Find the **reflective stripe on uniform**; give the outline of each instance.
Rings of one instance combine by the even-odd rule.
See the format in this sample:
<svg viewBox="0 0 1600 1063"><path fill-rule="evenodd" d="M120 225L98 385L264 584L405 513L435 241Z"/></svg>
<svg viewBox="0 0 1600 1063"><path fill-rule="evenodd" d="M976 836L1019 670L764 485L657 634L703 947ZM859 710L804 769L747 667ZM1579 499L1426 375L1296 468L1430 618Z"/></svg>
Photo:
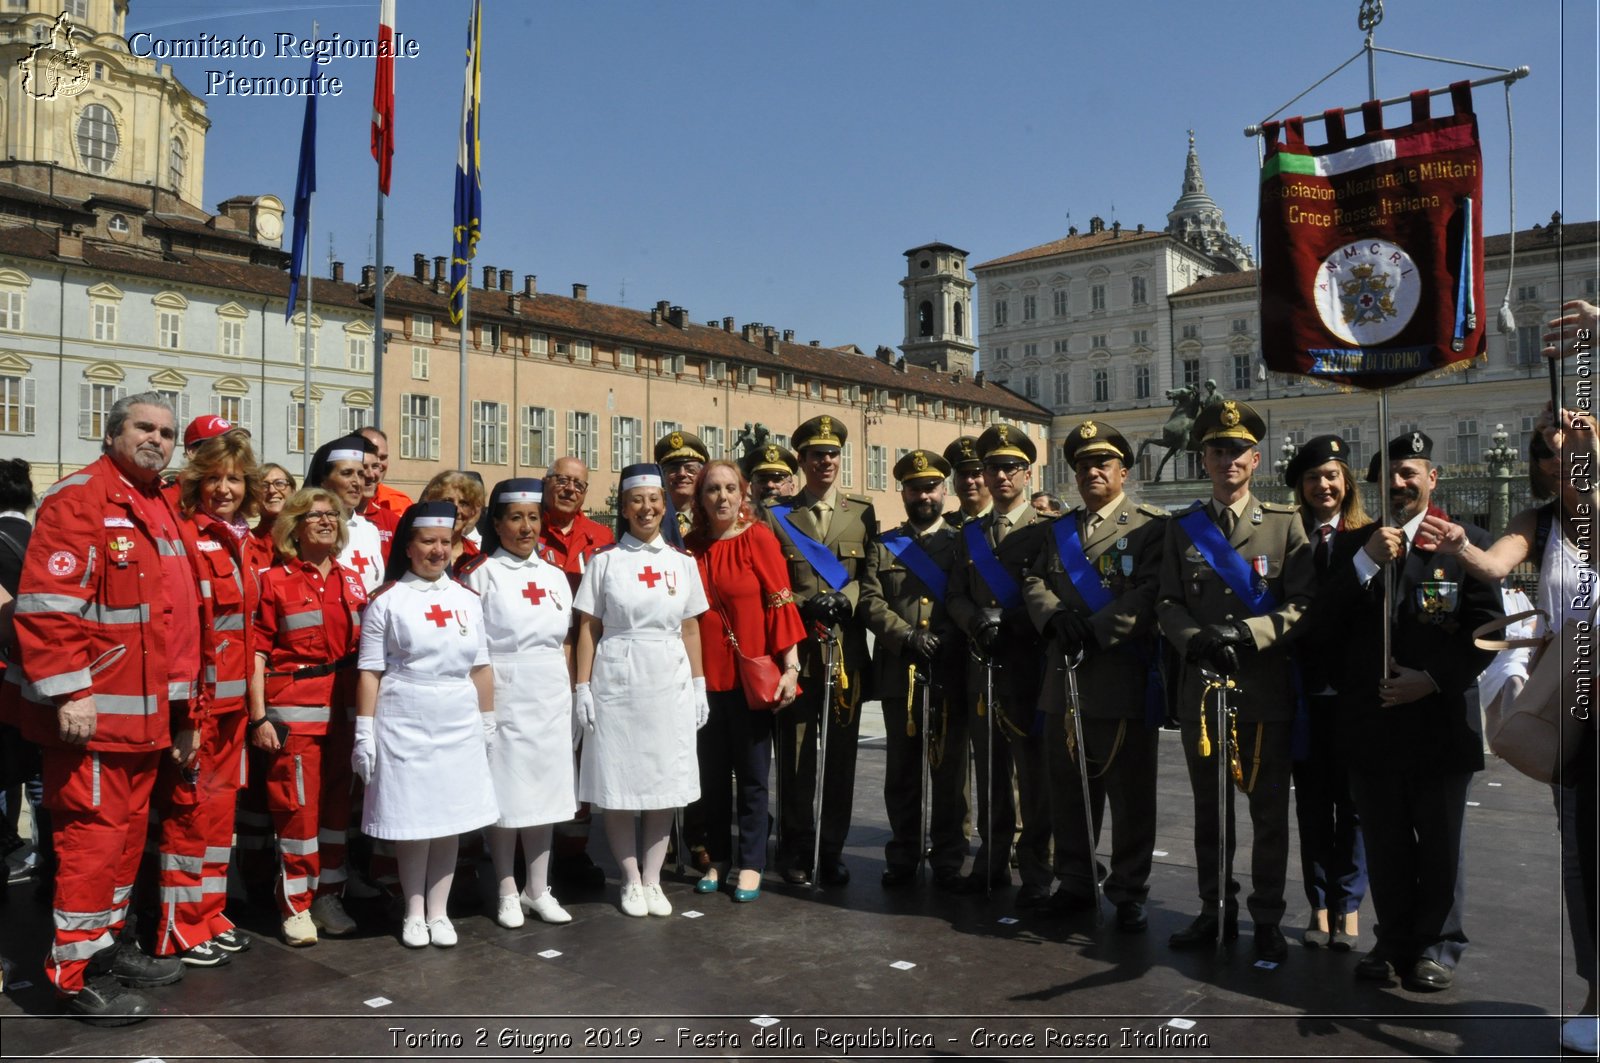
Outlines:
<svg viewBox="0 0 1600 1063"><path fill-rule="evenodd" d="M232 613L217 617L213 624L213 629L218 632L242 631L245 625L243 613Z"/></svg>
<svg viewBox="0 0 1600 1063"><path fill-rule="evenodd" d="M53 909L53 921L56 931L66 931L88 930L100 928L108 928L116 923L125 910L125 906L94 912L75 912L59 909Z"/></svg>
<svg viewBox="0 0 1600 1063"><path fill-rule="evenodd" d="M296 855L307 856L315 854L319 851L318 838L294 839L280 836L279 843L283 852Z"/></svg>
<svg viewBox="0 0 1600 1063"><path fill-rule="evenodd" d="M323 868L319 880L319 885L332 885L347 882L347 874L344 866L334 868Z"/></svg>
<svg viewBox="0 0 1600 1063"><path fill-rule="evenodd" d="M99 952L116 944L115 939L107 932L94 939L57 944L51 948L50 960L57 964L78 960L88 960Z"/></svg>
<svg viewBox="0 0 1600 1063"><path fill-rule="evenodd" d="M298 613L291 614L283 618L282 625L284 630L291 631L323 625L323 614L321 608Z"/></svg>
<svg viewBox="0 0 1600 1063"><path fill-rule="evenodd" d="M61 480L46 490L40 497L39 501L42 502L57 492L63 489L88 483L92 480L92 476L84 473L78 473Z"/></svg>
<svg viewBox="0 0 1600 1063"><path fill-rule="evenodd" d="M246 692L247 685L245 679L215 683L214 696L219 699L224 698L243 697Z"/></svg>
<svg viewBox="0 0 1600 1063"><path fill-rule="evenodd" d="M153 537L158 550L158 555L180 557L186 556L185 546L181 540L170 540L157 537Z"/></svg>
<svg viewBox="0 0 1600 1063"><path fill-rule="evenodd" d="M193 695L193 684L188 681L168 681L168 701L186 701L191 699Z"/></svg>
<svg viewBox="0 0 1600 1063"><path fill-rule="evenodd" d="M124 695L97 693L95 697L96 708L98 713L109 715L153 715L160 710L160 698L155 695Z"/></svg>
<svg viewBox="0 0 1600 1063"><path fill-rule="evenodd" d="M232 849L229 847L218 847L208 846L205 851L204 860L211 863L227 863L231 858Z"/></svg>
<svg viewBox="0 0 1600 1063"><path fill-rule="evenodd" d="M75 671L42 678L31 686L31 691L41 697L50 698L92 688L93 678L88 669L80 669ZM8 680L13 672L17 675L17 684L24 686L25 696L29 691L21 676L21 669L17 667L7 668Z"/></svg>
<svg viewBox="0 0 1600 1063"><path fill-rule="evenodd" d="M203 858L196 856L192 856L169 853L160 853L158 860L158 871L181 871L199 874L202 870Z"/></svg>
<svg viewBox="0 0 1600 1063"><path fill-rule="evenodd" d="M131 607L113 608L91 599L84 599L70 595L39 593L29 593L18 596L14 613L32 615L58 613L70 615L109 626L148 623L150 619L150 606L146 603Z"/></svg>
<svg viewBox="0 0 1600 1063"><path fill-rule="evenodd" d="M323 845L342 846L347 845L347 832L343 830L325 829L319 829L318 837Z"/></svg>
<svg viewBox="0 0 1600 1063"><path fill-rule="evenodd" d="M327 722L331 714L331 706L273 706L269 705L265 708L267 716L277 722L288 723L312 723Z"/></svg>
<svg viewBox="0 0 1600 1063"><path fill-rule="evenodd" d="M212 588L210 580L202 578L199 582L199 590L201 597L208 599L212 597Z"/></svg>
<svg viewBox="0 0 1600 1063"><path fill-rule="evenodd" d="M295 895L304 893L315 888L316 883L308 877L283 878L283 891L285 895Z"/></svg>
<svg viewBox="0 0 1600 1063"><path fill-rule="evenodd" d="M99 751L91 752L92 806L98 808L101 802L101 767ZM129 893L124 893L119 896L114 893L113 904L125 904ZM128 891L131 892L131 885Z"/></svg>
<svg viewBox="0 0 1600 1063"><path fill-rule="evenodd" d="M227 894L227 880L225 876L214 876L202 878L201 889L203 895Z"/></svg>
<svg viewBox="0 0 1600 1063"><path fill-rule="evenodd" d="M163 903L198 903L203 898L203 887L196 885L176 886L162 885L159 889L159 894Z"/></svg>

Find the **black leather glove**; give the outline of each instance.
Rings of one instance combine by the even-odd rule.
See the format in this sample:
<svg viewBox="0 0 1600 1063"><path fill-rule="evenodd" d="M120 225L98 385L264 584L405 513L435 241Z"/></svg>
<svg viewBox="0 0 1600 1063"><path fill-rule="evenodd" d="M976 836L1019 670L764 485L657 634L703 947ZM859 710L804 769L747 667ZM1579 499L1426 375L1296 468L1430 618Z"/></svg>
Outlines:
<svg viewBox="0 0 1600 1063"><path fill-rule="evenodd" d="M1088 618L1072 609L1062 609L1053 615L1048 622L1047 629L1049 633L1060 645L1064 653L1074 657L1079 651L1098 647L1097 639Z"/></svg>
<svg viewBox="0 0 1600 1063"><path fill-rule="evenodd" d="M940 645L940 640L937 635L926 629L919 629L911 634L907 640L906 646L908 651L915 659L924 663L931 663L936 659Z"/></svg>
<svg viewBox="0 0 1600 1063"><path fill-rule="evenodd" d="M982 613L973 633L973 640L980 650L986 653L990 652L999 640L1002 627L1002 620L1000 610L986 609Z"/></svg>
<svg viewBox="0 0 1600 1063"><path fill-rule="evenodd" d="M1219 623L1207 625L1189 641L1186 656L1191 662L1211 661L1218 647L1230 648L1254 644L1248 629L1242 621L1227 621Z"/></svg>
<svg viewBox="0 0 1600 1063"><path fill-rule="evenodd" d="M1216 672L1223 676L1232 676L1238 674L1238 657L1234 645L1223 643L1214 643L1205 658L1207 664Z"/></svg>
<svg viewBox="0 0 1600 1063"><path fill-rule="evenodd" d="M813 596L799 603L798 607L802 617L808 624L822 624L831 626L828 620L828 610L827 593L823 592Z"/></svg>
<svg viewBox="0 0 1600 1063"><path fill-rule="evenodd" d="M808 621L828 627L838 624L849 618L852 612L852 606L847 596L837 591L821 592L807 600L801 608L802 616Z"/></svg>

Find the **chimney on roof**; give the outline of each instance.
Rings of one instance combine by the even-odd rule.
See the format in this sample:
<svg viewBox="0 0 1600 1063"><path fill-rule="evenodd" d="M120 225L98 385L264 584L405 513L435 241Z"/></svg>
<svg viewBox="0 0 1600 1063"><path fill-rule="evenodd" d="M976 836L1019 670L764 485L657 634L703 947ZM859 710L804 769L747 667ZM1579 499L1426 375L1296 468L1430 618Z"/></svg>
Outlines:
<svg viewBox="0 0 1600 1063"><path fill-rule="evenodd" d="M763 337L769 339L777 334L777 329L772 326L762 326Z"/></svg>
<svg viewBox="0 0 1600 1063"><path fill-rule="evenodd" d="M1145 227L1142 222L1137 225L1136 229L1136 233L1141 234L1145 232Z"/></svg>
<svg viewBox="0 0 1600 1063"><path fill-rule="evenodd" d="M892 365L894 354L892 349L883 345L879 345L875 351L875 358L880 362L886 365Z"/></svg>
<svg viewBox="0 0 1600 1063"><path fill-rule="evenodd" d="M1069 237L1074 237L1078 234L1078 230L1076 226L1069 226Z"/></svg>
<svg viewBox="0 0 1600 1063"><path fill-rule="evenodd" d="M963 373L959 368L952 373L951 379L953 384L961 384L963 380Z"/></svg>
<svg viewBox="0 0 1600 1063"><path fill-rule="evenodd" d="M362 266L360 286L364 289L373 287L376 279L376 266Z"/></svg>
<svg viewBox="0 0 1600 1063"><path fill-rule="evenodd" d="M735 319L731 316L727 316L722 319L722 327L724 332L731 333L734 331L734 323Z"/></svg>
<svg viewBox="0 0 1600 1063"><path fill-rule="evenodd" d="M493 290L496 283L497 272L496 267L486 264L483 268L483 282L482 286L484 290Z"/></svg>
<svg viewBox="0 0 1600 1063"><path fill-rule="evenodd" d="M979 387L985 387L985 371L979 370L973 375L973 383Z"/></svg>
<svg viewBox="0 0 1600 1063"><path fill-rule="evenodd" d="M508 269L499 271L499 287L501 291L511 292L514 278L514 272Z"/></svg>
<svg viewBox="0 0 1600 1063"><path fill-rule="evenodd" d="M748 323L740 327L742 339L746 342L754 342L755 335L759 326L754 323Z"/></svg>
<svg viewBox="0 0 1600 1063"><path fill-rule="evenodd" d="M672 305L669 309L667 318L670 323L681 330L687 329L688 323L688 312L681 306Z"/></svg>
<svg viewBox="0 0 1600 1063"><path fill-rule="evenodd" d="M419 282L426 283L427 277L427 260L425 255L418 253L414 255L414 279Z"/></svg>
<svg viewBox="0 0 1600 1063"><path fill-rule="evenodd" d="M521 309L522 295L516 291L511 291L508 297L508 312L514 315L521 315Z"/></svg>
<svg viewBox="0 0 1600 1063"><path fill-rule="evenodd" d="M1562 223L1562 214L1558 211L1554 211L1551 216L1550 223L1547 230L1547 236L1553 239L1560 234Z"/></svg>
<svg viewBox="0 0 1600 1063"><path fill-rule="evenodd" d="M331 266L331 279L337 283L342 283L344 279L344 263L339 261L334 261Z"/></svg>
<svg viewBox="0 0 1600 1063"><path fill-rule="evenodd" d="M446 267L447 257L442 255L433 257L433 283L436 288L445 284L447 280L447 276Z"/></svg>
<svg viewBox="0 0 1600 1063"><path fill-rule="evenodd" d="M572 299L579 301L587 301L587 284L574 282L572 285Z"/></svg>
<svg viewBox="0 0 1600 1063"><path fill-rule="evenodd" d="M894 367L896 371L903 374L908 372L906 359L902 354L896 361Z"/></svg>
<svg viewBox="0 0 1600 1063"><path fill-rule="evenodd" d="M794 340L795 332L791 329L785 329L782 333L782 338L785 343L792 343Z"/></svg>
<svg viewBox="0 0 1600 1063"><path fill-rule="evenodd" d="M1089 234L1092 235L1103 232L1105 228L1104 220L1098 216L1091 216L1090 223Z"/></svg>
<svg viewBox="0 0 1600 1063"><path fill-rule="evenodd" d="M62 258L83 259L83 240L81 236L75 233L71 233L64 227L57 232L57 256Z"/></svg>
<svg viewBox="0 0 1600 1063"><path fill-rule="evenodd" d="M1121 226L1120 221L1114 220L1112 224L1112 230L1115 238L1120 238Z"/></svg>
<svg viewBox="0 0 1600 1063"><path fill-rule="evenodd" d="M537 275L532 274L524 275L523 295L529 298L533 298L537 293Z"/></svg>
<svg viewBox="0 0 1600 1063"><path fill-rule="evenodd" d="M658 300L655 305L655 312L658 318L662 319L666 319L671 303L667 300Z"/></svg>
<svg viewBox="0 0 1600 1063"><path fill-rule="evenodd" d="M820 348L820 340L813 339L809 341L809 346L816 348Z"/></svg>
<svg viewBox="0 0 1600 1063"><path fill-rule="evenodd" d="M765 345L767 352L776 355L780 353L780 339L777 333L773 331L768 331L765 338Z"/></svg>

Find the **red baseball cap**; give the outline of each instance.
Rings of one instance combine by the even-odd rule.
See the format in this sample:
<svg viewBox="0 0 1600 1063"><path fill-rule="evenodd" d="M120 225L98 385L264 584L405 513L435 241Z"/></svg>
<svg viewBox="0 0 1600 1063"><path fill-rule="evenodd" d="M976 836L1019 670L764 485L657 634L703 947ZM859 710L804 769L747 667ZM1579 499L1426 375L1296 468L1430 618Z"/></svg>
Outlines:
<svg viewBox="0 0 1600 1063"><path fill-rule="evenodd" d="M192 420L186 429L183 440L185 449L233 430L240 427L217 415L203 415Z"/></svg>

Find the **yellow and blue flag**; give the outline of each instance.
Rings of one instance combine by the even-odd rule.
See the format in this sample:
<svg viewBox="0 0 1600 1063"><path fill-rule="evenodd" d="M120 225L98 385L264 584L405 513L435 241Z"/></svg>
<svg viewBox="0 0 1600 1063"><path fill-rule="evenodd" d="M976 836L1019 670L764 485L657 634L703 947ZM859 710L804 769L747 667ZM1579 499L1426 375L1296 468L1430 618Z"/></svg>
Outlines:
<svg viewBox="0 0 1600 1063"><path fill-rule="evenodd" d="M455 181L455 200L451 274L452 288L450 310L452 322L459 325L463 316L467 291L470 284L470 266L481 231L481 199L479 121L479 108L481 81L481 0L474 0L468 36L460 143Z"/></svg>

